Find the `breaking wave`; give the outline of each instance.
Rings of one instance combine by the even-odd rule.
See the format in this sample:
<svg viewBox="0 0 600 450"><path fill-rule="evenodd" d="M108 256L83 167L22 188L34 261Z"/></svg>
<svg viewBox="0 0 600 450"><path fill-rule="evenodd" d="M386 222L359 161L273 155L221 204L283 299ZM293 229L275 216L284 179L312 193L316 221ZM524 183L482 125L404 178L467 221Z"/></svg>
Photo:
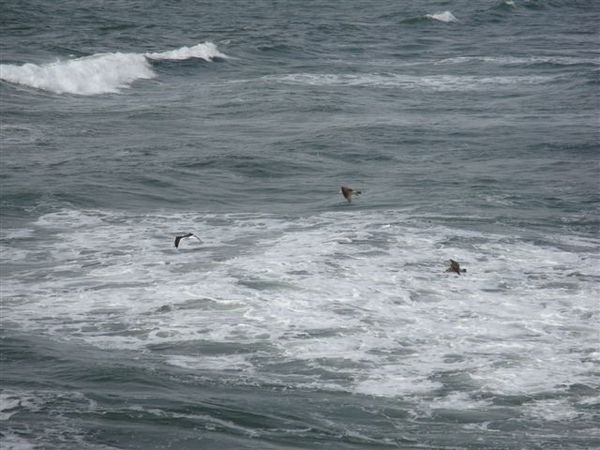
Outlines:
<svg viewBox="0 0 600 450"><path fill-rule="evenodd" d="M210 42L206 42L204 43L198 44L192 47L183 47L176 50L154 53L146 53L145 56L150 59L157 60L184 60L192 58L200 58L208 61L212 61L216 58L227 58L227 56L219 51L214 43Z"/></svg>
<svg viewBox="0 0 600 450"><path fill-rule="evenodd" d="M95 95L110 93L118 93L121 89L128 88L137 80L150 79L156 77L151 65L150 60L182 60L197 58L212 61L216 58L227 58L225 54L221 53L213 43L207 42L190 47L185 47L175 50L156 53L139 54L135 53L103 53L65 61L58 61L41 65L30 63L21 65L5 64L0 65L0 80L60 94Z"/></svg>
<svg viewBox="0 0 600 450"><path fill-rule="evenodd" d="M444 12L432 14L427 14L425 17L429 19L434 20L440 21L445 23L456 22L458 21L456 17L449 11Z"/></svg>

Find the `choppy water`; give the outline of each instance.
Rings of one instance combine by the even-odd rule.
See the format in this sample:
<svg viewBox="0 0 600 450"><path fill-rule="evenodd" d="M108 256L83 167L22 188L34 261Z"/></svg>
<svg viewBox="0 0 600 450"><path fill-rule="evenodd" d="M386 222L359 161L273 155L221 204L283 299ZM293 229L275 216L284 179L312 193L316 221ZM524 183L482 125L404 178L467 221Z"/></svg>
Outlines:
<svg viewBox="0 0 600 450"><path fill-rule="evenodd" d="M381 1L83 2L4 1L0 6L1 184L1 344L0 442L3 449L198 449L430 448L451 449L588 449L600 446L599 222L600 178L598 135L599 33L600 6L593 1ZM343 183L364 191L348 205L338 191ZM449 258L459 260L468 272L461 276L444 272ZM173 247L174 235L190 230L202 238Z"/></svg>

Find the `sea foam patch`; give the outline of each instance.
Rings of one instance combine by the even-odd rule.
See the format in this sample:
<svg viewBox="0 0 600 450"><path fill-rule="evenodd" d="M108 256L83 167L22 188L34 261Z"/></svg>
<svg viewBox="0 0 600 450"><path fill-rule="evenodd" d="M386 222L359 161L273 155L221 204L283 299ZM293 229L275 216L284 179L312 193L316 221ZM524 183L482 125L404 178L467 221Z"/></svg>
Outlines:
<svg viewBox="0 0 600 450"><path fill-rule="evenodd" d="M593 385L591 351L598 344L595 323L598 319L595 281L600 278L596 240L578 238L576 251L563 246L564 237L548 235L544 240L529 241L518 236L451 228L398 211L331 212L291 219L271 215L129 214L120 212L67 210L45 215L31 225L27 240L11 239L4 243L8 250L1 255L3 264L9 264L12 251L19 251L36 264L14 267L3 284L3 323L32 332L79 340L102 348L141 349L158 353L168 364L189 370L222 370L231 378L240 373L259 382L273 382L386 397L404 396L442 398L440 407L470 408L470 396L442 396L441 392L478 392L496 395L530 395L567 389L570 384ZM174 249L172 236L182 230L194 231L204 242L196 248ZM448 258L458 259L469 271L463 275L445 273Z"/></svg>

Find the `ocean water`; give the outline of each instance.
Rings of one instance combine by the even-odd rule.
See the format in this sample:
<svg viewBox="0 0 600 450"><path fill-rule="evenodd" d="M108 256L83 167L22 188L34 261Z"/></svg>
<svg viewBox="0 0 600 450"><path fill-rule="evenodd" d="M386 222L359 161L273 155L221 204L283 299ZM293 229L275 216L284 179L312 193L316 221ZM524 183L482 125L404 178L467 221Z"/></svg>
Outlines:
<svg viewBox="0 0 600 450"><path fill-rule="evenodd" d="M1 224L0 448L5 449L586 449L600 448L600 155L599 150L600 3L589 0L385 1L381 0L81 1L4 0L0 5ZM340 194L342 184L363 191L350 205ZM451 257L468 270L462 276L444 272ZM201 237L173 247L175 235L188 231Z"/></svg>

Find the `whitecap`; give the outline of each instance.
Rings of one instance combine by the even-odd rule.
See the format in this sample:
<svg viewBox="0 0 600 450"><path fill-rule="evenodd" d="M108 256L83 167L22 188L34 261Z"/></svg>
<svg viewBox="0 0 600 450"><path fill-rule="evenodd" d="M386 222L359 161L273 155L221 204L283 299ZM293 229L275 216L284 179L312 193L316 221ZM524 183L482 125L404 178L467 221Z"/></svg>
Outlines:
<svg viewBox="0 0 600 450"><path fill-rule="evenodd" d="M428 14L424 17L426 17L429 19L435 20L446 23L454 22L458 21L456 17L449 11L445 11L443 12L432 14Z"/></svg>
<svg viewBox="0 0 600 450"><path fill-rule="evenodd" d="M130 86L134 81L141 79L150 79L156 76L147 59L142 54L122 53L109 53L107 54L98 54L73 60L61 61L40 65L29 63L20 66L8 64L0 66L0 76L2 80L60 94L95 95L107 93L115 93Z"/></svg>
<svg viewBox="0 0 600 450"><path fill-rule="evenodd" d="M191 47L184 47L174 50L162 52L146 53L145 57L155 60L184 60L192 58L199 58L208 61L212 61L216 58L228 58L227 55L219 51L214 43L210 42L204 42Z"/></svg>
<svg viewBox="0 0 600 450"><path fill-rule="evenodd" d="M0 79L7 82L31 87L59 94L71 94L88 96L111 93L117 93L126 88L130 88L135 81L151 79L157 76L151 65L150 60L184 60L192 58L200 58L211 62L215 57L226 58L225 54L221 53L213 43L206 42L190 47L185 47L175 50L153 53L100 53L85 57L68 60L61 60L44 64L27 63L22 65L6 64L0 64Z"/></svg>

